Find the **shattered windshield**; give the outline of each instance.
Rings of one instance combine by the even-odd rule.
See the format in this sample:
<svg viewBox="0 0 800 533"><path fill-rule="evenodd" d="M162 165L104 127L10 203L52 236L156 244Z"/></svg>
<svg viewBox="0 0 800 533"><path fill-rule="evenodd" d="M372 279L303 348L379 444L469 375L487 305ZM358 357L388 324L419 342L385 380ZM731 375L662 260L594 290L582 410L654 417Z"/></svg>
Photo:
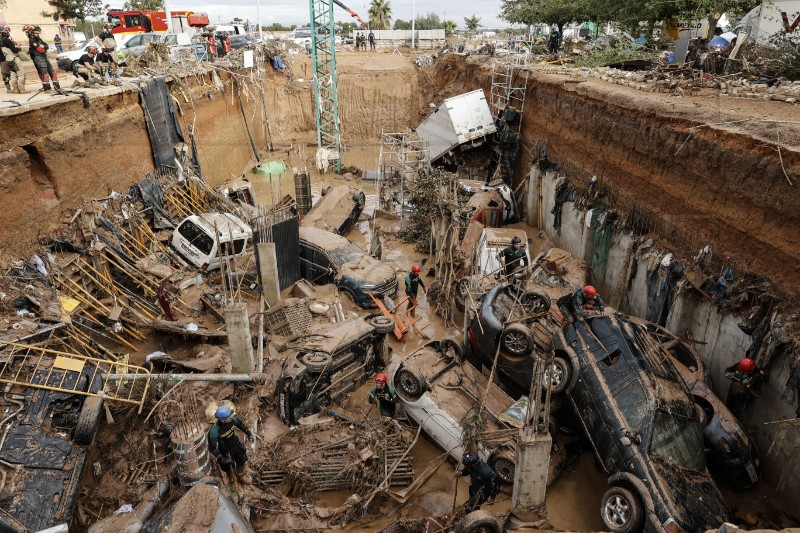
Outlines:
<svg viewBox="0 0 800 533"><path fill-rule="evenodd" d="M337 267L349 262L358 260L365 255L365 252L352 243L348 243L348 244L330 252L331 259Z"/></svg>
<svg viewBox="0 0 800 533"><path fill-rule="evenodd" d="M696 420L681 416L660 409L655 411L655 415L650 449L651 453L680 467L696 471L702 471L705 467L705 459L702 429L700 423Z"/></svg>

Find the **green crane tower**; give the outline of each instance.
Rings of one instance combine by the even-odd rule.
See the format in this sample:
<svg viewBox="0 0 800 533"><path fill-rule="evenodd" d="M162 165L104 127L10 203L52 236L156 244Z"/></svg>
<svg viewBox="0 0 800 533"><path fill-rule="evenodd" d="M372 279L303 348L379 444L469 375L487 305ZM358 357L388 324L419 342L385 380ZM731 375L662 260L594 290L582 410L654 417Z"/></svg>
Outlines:
<svg viewBox="0 0 800 533"><path fill-rule="evenodd" d="M333 14L333 0L310 0L312 45L317 133L317 142L319 147L329 150L330 154L328 158L330 165L334 166L337 173L341 171L340 143L341 145L339 122L337 80L335 53L335 30Z"/></svg>

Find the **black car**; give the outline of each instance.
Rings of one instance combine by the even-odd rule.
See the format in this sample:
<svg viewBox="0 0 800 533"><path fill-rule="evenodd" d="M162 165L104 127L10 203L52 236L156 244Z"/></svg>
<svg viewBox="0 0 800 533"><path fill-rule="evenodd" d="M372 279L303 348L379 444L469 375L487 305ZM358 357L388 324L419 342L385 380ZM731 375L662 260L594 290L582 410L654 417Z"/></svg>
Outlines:
<svg viewBox="0 0 800 533"><path fill-rule="evenodd" d="M525 291L513 284L500 284L488 291L480 301L477 314L471 318L466 336L467 360L479 368L483 366L491 367L499 346L499 355L497 363L497 371L503 381L512 392L520 394L529 394L535 351L536 349L548 351L553 328L548 324L548 315L551 305L549 297L541 291Z"/></svg>
<svg viewBox="0 0 800 533"><path fill-rule="evenodd" d="M699 413L708 450L707 456L710 470L737 489L748 489L755 485L760 477L760 463L755 446L737 418L712 390L708 383L703 362L689 341L678 337L664 328L651 323L643 323L644 327L650 332L652 336L670 356L672 363L688 389Z"/></svg>
<svg viewBox="0 0 800 533"><path fill-rule="evenodd" d="M300 262L301 276L316 284L335 283L340 291L347 293L356 304L365 308L377 306L369 294L384 299L393 297L397 294L398 283L394 268L373 257L344 237L318 228L302 226L299 230Z"/></svg>
<svg viewBox="0 0 800 533"><path fill-rule="evenodd" d="M598 462L608 475L609 488L602 497L600 504L601 517L610 531L628 533L641 531L654 532L668 531L672 523L684 531L693 532L714 529L727 520L728 512L721 495L706 469L702 426L693 402L669 361L657 347L644 327L617 316L598 315L569 324L553 336L552 346L556 360L560 361L565 372L562 390L566 392L593 446Z"/></svg>
<svg viewBox="0 0 800 533"><path fill-rule="evenodd" d="M394 329L394 321L381 315L365 319L358 318L317 328L311 333L300 336L291 342L283 353L283 363L277 387L280 418L290 424L295 424L300 418L319 412L322 407L340 399L352 391L379 366L383 366L382 356L386 334Z"/></svg>
<svg viewBox="0 0 800 533"><path fill-rule="evenodd" d="M232 49L244 48L248 46L257 44L258 40L254 37L250 35L245 34L243 35L230 35L229 39L230 41L230 45Z"/></svg>
<svg viewBox="0 0 800 533"><path fill-rule="evenodd" d="M84 394L96 394L103 389L102 379L87 365L79 371L38 370L31 380L32 388L26 388L17 393L3 394L4 402L11 406L10 415L6 417L0 460L15 468L7 469L3 476L4 482L0 488L0 506L27 531L39 531L70 521L79 495L84 468L99 422L102 400L99 396L88 396ZM78 394L58 391L58 389L82 391Z"/></svg>

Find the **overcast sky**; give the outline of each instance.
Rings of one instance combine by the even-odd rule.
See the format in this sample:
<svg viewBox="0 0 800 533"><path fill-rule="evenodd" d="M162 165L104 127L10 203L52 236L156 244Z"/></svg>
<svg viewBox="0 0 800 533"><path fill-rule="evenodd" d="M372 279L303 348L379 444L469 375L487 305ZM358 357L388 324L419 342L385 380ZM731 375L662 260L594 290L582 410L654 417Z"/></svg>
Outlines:
<svg viewBox="0 0 800 533"><path fill-rule="evenodd" d="M420 16L432 11L439 15L455 22L460 29L464 29L464 18L475 15L481 19L481 27L505 27L509 25L498 18L501 0L416 0L416 15ZM214 2L206 0L168 0L170 10L179 10L184 9L208 13L211 23L228 22L234 17L256 21L256 0L221 0ZM263 26L277 22L287 25L309 25L309 0L261 0L261 19ZM411 20L414 0L388 0L392 10L392 20L398 19ZM366 20L369 0L340 0ZM338 6L334 6L334 16L337 21L344 22L354 20Z"/></svg>

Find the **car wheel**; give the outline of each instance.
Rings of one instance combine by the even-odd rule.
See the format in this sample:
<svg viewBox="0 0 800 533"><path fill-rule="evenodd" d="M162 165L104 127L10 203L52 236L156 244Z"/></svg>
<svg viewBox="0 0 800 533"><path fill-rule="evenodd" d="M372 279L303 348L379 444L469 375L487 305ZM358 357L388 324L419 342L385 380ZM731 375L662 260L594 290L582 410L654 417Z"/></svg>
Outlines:
<svg viewBox="0 0 800 533"><path fill-rule="evenodd" d="M533 340L530 332L527 327L521 324L511 324L505 328L501 334L500 339L501 347L510 354L514 356L523 356L529 354L533 348Z"/></svg>
<svg viewBox="0 0 800 533"><path fill-rule="evenodd" d="M552 387L551 392L554 394L559 394L565 391L572 378L572 367L569 361L557 355L554 359L552 367L552 373L550 377Z"/></svg>
<svg viewBox="0 0 800 533"><path fill-rule="evenodd" d="M485 511L477 510L466 515L456 526L456 533L476 533L480 532L493 533L501 533L503 530L502 524L497 518Z"/></svg>
<svg viewBox="0 0 800 533"><path fill-rule="evenodd" d="M75 74L77 66L78 66L78 61L76 60L70 64L69 72Z"/></svg>
<svg viewBox="0 0 800 533"><path fill-rule="evenodd" d="M441 353L447 357L451 357L459 361L463 361L464 355L464 347L462 342L455 337L449 337L441 341L440 348Z"/></svg>
<svg viewBox="0 0 800 533"><path fill-rule="evenodd" d="M412 400L415 400L421 397L425 390L424 381L422 377L411 370L406 368L401 368L395 373L394 382L395 389L399 391L405 396Z"/></svg>
<svg viewBox="0 0 800 533"><path fill-rule="evenodd" d="M642 528L644 521L644 509L639 497L631 491L623 487L613 486L605 492L601 500L600 510L602 519L607 528L614 533L638 533Z"/></svg>
<svg viewBox="0 0 800 533"><path fill-rule="evenodd" d="M489 460L489 465L503 483L512 484L514 480L516 465L516 459L514 451L509 449L505 449L495 452Z"/></svg>
<svg viewBox="0 0 800 533"><path fill-rule="evenodd" d="M527 291L521 296L520 301L521 304L526 317L538 317L547 314L551 306L551 302L549 296L544 293L536 291Z"/></svg>
<svg viewBox="0 0 800 533"><path fill-rule="evenodd" d="M466 302L468 297L469 285L469 279L465 277L460 279L456 281L454 291L455 292L454 299L456 307L459 311L464 312L466 307Z"/></svg>
<svg viewBox="0 0 800 533"><path fill-rule="evenodd" d="M314 352L305 352L300 358L301 363L310 371L316 373L322 372L329 367L332 361L331 355L324 352L316 351Z"/></svg>
<svg viewBox="0 0 800 533"><path fill-rule="evenodd" d="M74 442L79 445L90 445L93 440L99 426L100 414L102 407L102 397L91 396L85 399L79 415L77 423L74 430L73 437Z"/></svg>
<svg viewBox="0 0 800 533"><path fill-rule="evenodd" d="M386 334L394 331L395 325L395 321L391 318L384 316L375 316L370 318L369 322L375 329L377 333L382 334Z"/></svg>
<svg viewBox="0 0 800 533"><path fill-rule="evenodd" d="M548 469L547 486L551 485L553 481L557 478L563 469L566 463L567 457L566 447L563 442L563 439L556 437L553 441Z"/></svg>

